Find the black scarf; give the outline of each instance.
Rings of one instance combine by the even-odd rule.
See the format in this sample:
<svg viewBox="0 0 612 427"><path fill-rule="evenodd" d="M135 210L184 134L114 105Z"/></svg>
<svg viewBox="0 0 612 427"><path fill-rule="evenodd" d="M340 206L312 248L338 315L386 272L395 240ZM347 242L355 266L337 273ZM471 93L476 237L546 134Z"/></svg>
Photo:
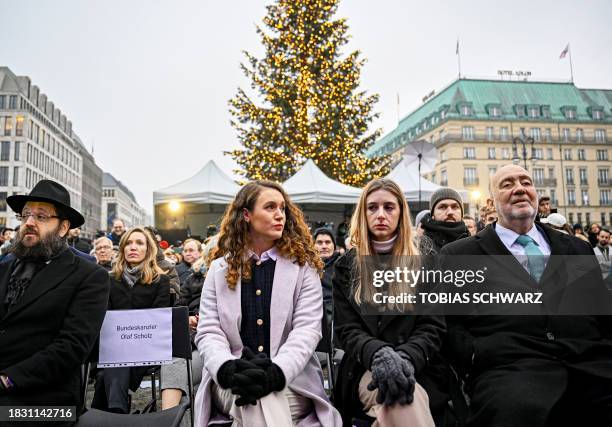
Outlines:
<svg viewBox="0 0 612 427"><path fill-rule="evenodd" d="M449 222L437 221L430 218L429 220L421 223L423 228L425 229L425 235L433 241L435 251L438 251L447 244L470 235L464 222Z"/></svg>
<svg viewBox="0 0 612 427"><path fill-rule="evenodd" d="M23 295L31 283L32 279L46 264L46 260L42 259L27 258L19 259L19 258L14 262L13 270L10 276L7 292L4 301L6 311L9 311L12 306L14 306Z"/></svg>

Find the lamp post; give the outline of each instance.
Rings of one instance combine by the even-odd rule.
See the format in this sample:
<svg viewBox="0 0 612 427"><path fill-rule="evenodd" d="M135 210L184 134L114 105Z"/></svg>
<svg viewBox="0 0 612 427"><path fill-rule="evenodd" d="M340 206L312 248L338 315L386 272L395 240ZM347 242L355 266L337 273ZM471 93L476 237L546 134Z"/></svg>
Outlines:
<svg viewBox="0 0 612 427"><path fill-rule="evenodd" d="M522 157L524 164L524 168L527 169L527 160L531 161L535 159L535 155L534 154L535 150L534 145L534 138L525 136L525 128L521 128L521 136L513 138L513 163L517 165ZM531 146L531 154L529 158L527 156L527 146L529 143ZM522 148L522 155L523 156L519 157L518 152L518 144L521 144Z"/></svg>
<svg viewBox="0 0 612 427"><path fill-rule="evenodd" d="M177 225L177 215L178 213L181 209L181 203L178 201L171 201L168 206L170 211L173 215L173 224L174 228L178 228Z"/></svg>

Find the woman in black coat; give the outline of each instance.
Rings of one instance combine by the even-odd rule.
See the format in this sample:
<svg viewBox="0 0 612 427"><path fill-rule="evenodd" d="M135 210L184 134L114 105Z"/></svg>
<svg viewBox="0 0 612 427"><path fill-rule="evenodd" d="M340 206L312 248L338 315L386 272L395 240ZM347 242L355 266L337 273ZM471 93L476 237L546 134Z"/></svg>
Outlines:
<svg viewBox="0 0 612 427"><path fill-rule="evenodd" d="M418 305L376 304L375 293L382 292L387 295L397 295L399 290L406 291L405 284L392 283L376 288L364 278L368 276L368 266L361 262L366 258L375 260L373 269L393 269L398 266L419 269L418 251L413 242L408 208L400 188L392 180L378 179L371 182L364 188L351 222L351 243L355 247L336 262L333 284L335 331L345 353L339 369L339 375L335 389L335 404L342 414L344 425L350 425L353 418L374 417L378 426L434 426L427 393L419 383L426 372L429 359L438 353L445 328L443 318L418 314L422 308ZM399 256L390 264L381 264L381 255ZM388 314L398 309L408 314Z"/></svg>
<svg viewBox="0 0 612 427"><path fill-rule="evenodd" d="M136 227L125 233L121 239L117 260L110 274L111 282L108 310L144 309L169 307L171 305L169 279L158 266L156 261L157 247L152 237L141 228ZM133 368L113 368L103 369L98 376L92 407L120 413L128 413L128 389L137 390L148 367L135 367Z"/></svg>

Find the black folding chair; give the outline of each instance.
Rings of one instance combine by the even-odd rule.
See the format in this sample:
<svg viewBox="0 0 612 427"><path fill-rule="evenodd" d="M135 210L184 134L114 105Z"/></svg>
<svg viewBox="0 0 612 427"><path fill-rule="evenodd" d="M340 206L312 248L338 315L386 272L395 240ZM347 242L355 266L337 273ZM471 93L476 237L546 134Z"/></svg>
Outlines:
<svg viewBox="0 0 612 427"><path fill-rule="evenodd" d="M93 409L87 410L78 420L76 427L179 427L186 410L190 407L190 402L184 401L176 407L158 412L143 414L119 414Z"/></svg>

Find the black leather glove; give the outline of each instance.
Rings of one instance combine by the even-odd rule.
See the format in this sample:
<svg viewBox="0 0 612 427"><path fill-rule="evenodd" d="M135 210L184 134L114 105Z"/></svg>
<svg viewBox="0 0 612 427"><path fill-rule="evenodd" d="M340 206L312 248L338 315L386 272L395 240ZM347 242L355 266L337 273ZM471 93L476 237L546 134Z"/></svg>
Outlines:
<svg viewBox="0 0 612 427"><path fill-rule="evenodd" d="M408 356L404 353L405 357L401 357L403 352L397 352L389 346L385 346L378 350L373 357L370 369L372 373L372 380L368 386L368 390L372 391L378 389L377 401L379 404L392 405L396 403L405 404L411 403L413 398L414 389L416 381L411 381L410 378L414 379L414 368Z"/></svg>
<svg viewBox="0 0 612 427"><path fill-rule="evenodd" d="M264 353L254 354L250 348L245 347L243 351L242 359L250 362L265 372L265 379L260 383L255 386L246 387L238 385L232 388L232 392L241 396L236 401L236 406L242 406L249 403L253 404L259 399L273 392L283 390L285 386L286 382L285 376L280 367L272 362L270 358Z"/></svg>
<svg viewBox="0 0 612 427"><path fill-rule="evenodd" d="M224 363L219 369L217 373L217 378L219 386L225 389L230 389L237 386L246 386L255 384L259 384L264 381L266 375L263 369L260 368L247 360L239 359L233 359Z"/></svg>

